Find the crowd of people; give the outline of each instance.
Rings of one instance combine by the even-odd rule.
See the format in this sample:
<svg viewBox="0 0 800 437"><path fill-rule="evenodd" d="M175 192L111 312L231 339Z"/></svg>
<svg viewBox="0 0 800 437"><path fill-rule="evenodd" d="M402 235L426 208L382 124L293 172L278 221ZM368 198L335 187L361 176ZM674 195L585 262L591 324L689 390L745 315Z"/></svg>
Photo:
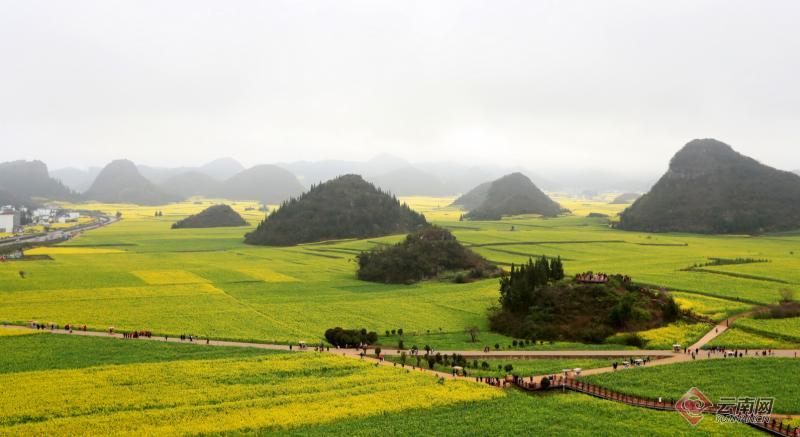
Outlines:
<svg viewBox="0 0 800 437"><path fill-rule="evenodd" d="M142 331L123 332L123 338L128 339L146 338L150 338L152 337L152 333L150 331L146 331L142 330Z"/></svg>

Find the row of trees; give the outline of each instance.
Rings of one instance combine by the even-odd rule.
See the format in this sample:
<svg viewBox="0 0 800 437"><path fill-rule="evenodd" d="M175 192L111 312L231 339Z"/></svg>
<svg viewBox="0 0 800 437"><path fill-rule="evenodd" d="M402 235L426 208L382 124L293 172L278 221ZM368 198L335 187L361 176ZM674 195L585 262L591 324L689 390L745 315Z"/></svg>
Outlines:
<svg viewBox="0 0 800 437"><path fill-rule="evenodd" d="M562 262L560 257L548 259L545 255L535 261L530 257L528 263L517 266L512 263L509 275L503 276L500 280L500 302L503 308L516 313L526 312L536 301L536 292L550 282L564 279L564 271Z"/></svg>
<svg viewBox="0 0 800 437"><path fill-rule="evenodd" d="M325 335L326 340L334 346L345 347L356 347L365 344L373 344L377 342L378 336L376 332L369 332L365 329L344 329L340 327L337 327L326 330Z"/></svg>

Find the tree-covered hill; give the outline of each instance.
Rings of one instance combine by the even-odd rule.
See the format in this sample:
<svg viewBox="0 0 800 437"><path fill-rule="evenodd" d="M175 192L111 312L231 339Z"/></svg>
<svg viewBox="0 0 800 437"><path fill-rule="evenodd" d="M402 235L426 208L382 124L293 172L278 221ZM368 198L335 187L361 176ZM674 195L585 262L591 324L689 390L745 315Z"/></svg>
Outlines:
<svg viewBox="0 0 800 437"><path fill-rule="evenodd" d="M619 228L629 230L655 232L731 233L756 233L800 228L800 176L789 172L775 169L734 151L729 145L713 139L703 139L690 141L672 159L668 170L646 195L641 197L622 213Z"/></svg>
<svg viewBox="0 0 800 437"><path fill-rule="evenodd" d="M486 200L489 191L492 185L492 181L481 184L456 199L452 204L452 206L460 206L469 211L477 208Z"/></svg>
<svg viewBox="0 0 800 437"><path fill-rule="evenodd" d="M640 331L662 326L680 319L690 319L690 314L682 312L669 294L635 285L627 276L586 273L572 278L564 278L564 270L560 258L542 258L517 266L512 265L510 273L500 280L500 307L493 310L490 319L491 329L516 338L547 340L560 340L599 343L615 333Z"/></svg>
<svg viewBox="0 0 800 437"><path fill-rule="evenodd" d="M517 172L502 177L492 182L488 188L482 202L476 207L469 210L466 218L474 220L499 220L503 216L525 214L538 214L548 217L554 217L562 211L560 205L551 199L544 193L526 176L521 173ZM468 199L478 199L483 197L482 192L486 187L481 185L463 197L468 197Z"/></svg>
<svg viewBox="0 0 800 437"><path fill-rule="evenodd" d="M134 163L128 160L122 159L113 161L102 169L89 189L84 195L85 199L110 203L129 203L145 205L155 205L180 200L180 196L167 193L142 176Z"/></svg>
<svg viewBox="0 0 800 437"><path fill-rule="evenodd" d="M251 244L285 246L303 243L349 238L366 238L410 232L426 224L425 218L397 200L396 198L365 181L359 175L343 175L313 187L307 192L282 204L280 208L274 211L252 232L246 235L245 242Z"/></svg>
<svg viewBox="0 0 800 437"><path fill-rule="evenodd" d="M395 245L375 248L358 254L358 279L386 283L411 283L439 277L448 273L453 274L454 281L463 282L499 274L498 268L474 252L460 244L448 230L433 225L412 233L403 241Z"/></svg>
<svg viewBox="0 0 800 437"><path fill-rule="evenodd" d="M196 214L185 218L171 225L173 229L191 228L228 227L244 226L249 225L241 216L228 205L222 204L211 206Z"/></svg>
<svg viewBox="0 0 800 437"><path fill-rule="evenodd" d="M19 160L0 163L0 187L13 195L18 201L27 202L30 198L37 197L55 200L73 200L78 196L59 181L50 177L46 164L41 161L25 161Z"/></svg>

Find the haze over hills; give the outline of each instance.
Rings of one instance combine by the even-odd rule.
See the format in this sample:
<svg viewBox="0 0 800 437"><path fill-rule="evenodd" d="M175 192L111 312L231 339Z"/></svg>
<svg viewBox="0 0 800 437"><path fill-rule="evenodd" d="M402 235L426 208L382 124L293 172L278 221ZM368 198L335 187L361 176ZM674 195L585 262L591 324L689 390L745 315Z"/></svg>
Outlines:
<svg viewBox="0 0 800 437"><path fill-rule="evenodd" d="M111 203L132 203L146 205L161 204L179 200L179 196L166 193L150 181L140 174L135 164L129 160L121 159L113 161L103 168L89 189L84 194L85 199L90 200Z"/></svg>
<svg viewBox="0 0 800 437"><path fill-rule="evenodd" d="M49 173L51 177L60 181L66 186L77 193L83 193L89 188L99 173L103 169L100 167L90 167L87 169L80 169L72 167L50 170Z"/></svg>
<svg viewBox="0 0 800 437"><path fill-rule="evenodd" d="M17 202L28 202L31 198L36 197L58 200L73 200L77 196L72 191L59 181L50 177L47 166L43 161L15 161L0 163L0 188L8 192L6 197Z"/></svg>
<svg viewBox="0 0 800 437"><path fill-rule="evenodd" d="M206 175L219 181L229 178L245 169L240 163L232 158L220 158L198 167L189 167L185 166L175 167L166 167L143 165L137 165L137 169L141 175L156 184L164 184L170 179L185 173L194 172ZM51 177L59 180L74 191L81 193L86 191L92 184L102 168L98 167L90 167L86 169L80 169L72 167L68 167L50 171Z"/></svg>
<svg viewBox="0 0 800 437"><path fill-rule="evenodd" d="M454 189L448 187L438 178L432 174L426 172L415 167L407 166L384 174L366 178L377 186L398 196L409 196L413 195L428 196L443 196L454 194Z"/></svg>
<svg viewBox="0 0 800 437"><path fill-rule="evenodd" d="M185 198L193 196L218 197L221 192L222 183L216 179L208 175L195 170L191 170L170 177L159 185L165 192L173 193Z"/></svg>
<svg viewBox="0 0 800 437"><path fill-rule="evenodd" d="M614 204L627 204L632 203L642 195L638 193L622 193L609 203Z"/></svg>
<svg viewBox="0 0 800 437"><path fill-rule="evenodd" d="M264 164L252 167L237 174L222 183L220 190L220 196L232 200L255 200L265 203L278 203L301 194L305 189L293 173L274 165Z"/></svg>
<svg viewBox="0 0 800 437"><path fill-rule="evenodd" d="M729 145L713 139L697 139L686 144L670 161L669 169L647 194L643 196L621 214L620 229L656 232L733 233L753 233L800 228L800 176L791 172L778 170L736 152Z"/></svg>
<svg viewBox="0 0 800 437"><path fill-rule="evenodd" d="M313 242L349 238L367 238L409 232L426 224L425 218L389 194L379 189L358 175L344 175L313 187L308 191L297 198L293 198L271 213L266 220L262 221L255 230L247 235L245 242L250 244L284 246Z"/></svg>
<svg viewBox="0 0 800 437"><path fill-rule="evenodd" d="M555 202L544 193L526 176L520 173L512 173L490 183L487 188L486 184L480 185L457 201L466 202L477 207L470 208L466 218L476 220L497 220L506 215L537 214L548 217L553 217L559 214L562 210L559 204Z"/></svg>
<svg viewBox="0 0 800 437"><path fill-rule="evenodd" d="M244 166L233 158L227 157L216 159L198 167L161 167L142 165L137 166L141 174L153 182L158 184L166 182L170 178L188 172L195 172L209 176L219 181L227 179L246 169Z"/></svg>
<svg viewBox="0 0 800 437"><path fill-rule="evenodd" d="M493 182L485 182L479 185L456 199L452 204L454 206L460 206L469 211L478 208L486 199Z"/></svg>

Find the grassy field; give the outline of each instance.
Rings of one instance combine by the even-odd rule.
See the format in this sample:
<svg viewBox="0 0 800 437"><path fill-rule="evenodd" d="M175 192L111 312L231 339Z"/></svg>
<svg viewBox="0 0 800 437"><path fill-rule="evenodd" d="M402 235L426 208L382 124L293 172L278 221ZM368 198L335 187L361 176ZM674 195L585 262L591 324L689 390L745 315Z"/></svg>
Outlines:
<svg viewBox="0 0 800 437"><path fill-rule="evenodd" d="M11 329L0 329L0 348L3 352L0 356L0 374L31 371L63 369L77 369L103 365L117 365L171 361L262 356L278 352L251 348L225 347L209 347L192 344L180 344L138 340L121 340L113 338L82 337L47 333L39 331L39 335L3 336L4 332Z"/></svg>
<svg viewBox="0 0 800 437"><path fill-rule="evenodd" d="M170 230L170 224L215 202L207 199L155 207L94 204L80 207L122 213L123 220L56 247L35 250L51 256L52 260L0 263L0 320L85 324L94 329L145 329L161 333L273 342L316 341L330 326L364 327L382 334L385 330L401 328L419 344L429 340L435 348L481 349L484 344L510 344L513 339L484 333L480 344L468 343L460 333L469 325L488 331L486 309L498 302L497 280L487 280L466 284L430 282L408 286L367 283L355 279L354 257L360 250L400 240L401 236L302 245L288 248L253 247L241 243L247 228ZM568 275L586 270L627 273L638 281L674 289L681 305L716 320L750 308L753 304L777 301L780 289L798 282L796 266L800 264L800 235L785 234L760 237L630 233L611 229L604 219L591 219L578 215L551 219L523 216L494 222L459 222L460 211L449 206L450 198L409 198L404 200L492 261L504 266L536 255L563 256ZM769 263L717 266L715 272L683 270L714 257L769 258ZM254 202L236 202L233 206L254 226L263 216ZM599 201L580 201L581 209L571 205L578 214L622 207ZM661 333L665 345L676 333ZM584 347L557 343L553 349ZM428 333L446 335L427 339ZM154 218L156 209L165 214Z"/></svg>
<svg viewBox="0 0 800 437"><path fill-rule="evenodd" d="M800 414L800 393L796 389L796 385L788 382L800 373L800 359L784 358L745 358L703 360L693 361L664 366L637 368L633 370L589 376L583 379L623 393L653 398L678 399L692 387L697 387L715 403L720 397L736 397L740 396L761 397L768 396L775 397L774 411L777 413Z"/></svg>

